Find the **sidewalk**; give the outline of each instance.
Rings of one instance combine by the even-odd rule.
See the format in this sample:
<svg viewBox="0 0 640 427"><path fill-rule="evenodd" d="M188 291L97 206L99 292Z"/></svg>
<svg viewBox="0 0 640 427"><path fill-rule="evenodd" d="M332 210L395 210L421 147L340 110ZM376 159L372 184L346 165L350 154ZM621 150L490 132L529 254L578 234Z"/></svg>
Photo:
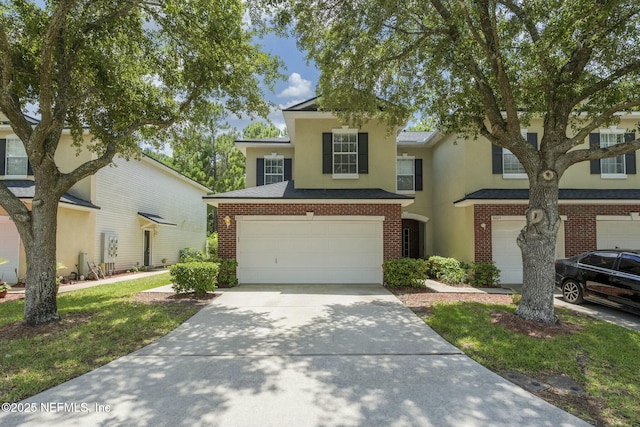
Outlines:
<svg viewBox="0 0 640 427"><path fill-rule="evenodd" d="M135 273L118 275L113 277L108 277L104 279L79 281L73 284L60 285L58 293L63 293L71 291L120 282L154 276L168 272L167 268L162 270L156 270L145 272L139 272ZM17 286L8 291L9 295L21 294L24 295L25 292L25 288Z"/></svg>

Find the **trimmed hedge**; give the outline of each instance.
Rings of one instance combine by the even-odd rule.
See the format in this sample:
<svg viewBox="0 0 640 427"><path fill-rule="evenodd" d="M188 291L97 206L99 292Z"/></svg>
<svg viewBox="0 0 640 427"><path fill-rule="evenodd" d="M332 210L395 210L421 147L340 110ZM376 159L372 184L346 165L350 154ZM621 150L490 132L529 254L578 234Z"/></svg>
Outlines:
<svg viewBox="0 0 640 427"><path fill-rule="evenodd" d="M428 263L425 259L420 259L402 258L398 259L386 260L383 265L384 273L384 281L387 286L392 287L404 286L419 287L425 287L424 281L427 277Z"/></svg>
<svg viewBox="0 0 640 427"><path fill-rule="evenodd" d="M500 276L501 270L495 266L495 262L491 261L489 262L472 262L471 269L469 275L469 282L472 286L479 287L498 287L500 282Z"/></svg>
<svg viewBox="0 0 640 427"><path fill-rule="evenodd" d="M449 284L456 284L463 283L466 279L466 269L463 263L454 258L447 258L439 256L431 256L428 260L428 266L429 264L428 273L429 277Z"/></svg>
<svg viewBox="0 0 640 427"><path fill-rule="evenodd" d="M218 264L210 262L185 262L172 265L169 269L173 283L172 287L177 294L184 294L193 291L196 296L203 296L209 291L215 291L219 268Z"/></svg>
<svg viewBox="0 0 640 427"><path fill-rule="evenodd" d="M215 261L219 266L219 270L217 284L221 287L232 287L237 285L238 281L236 273L236 269L238 264L235 259L219 259Z"/></svg>

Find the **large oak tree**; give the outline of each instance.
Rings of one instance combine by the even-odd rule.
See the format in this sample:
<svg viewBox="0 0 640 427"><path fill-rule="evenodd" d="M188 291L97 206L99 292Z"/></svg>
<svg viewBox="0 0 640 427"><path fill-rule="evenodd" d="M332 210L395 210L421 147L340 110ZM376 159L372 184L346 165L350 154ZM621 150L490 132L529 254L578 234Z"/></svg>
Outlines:
<svg viewBox="0 0 640 427"><path fill-rule="evenodd" d="M15 0L0 2L0 109L24 145L35 178L35 195L30 209L0 182L0 204L15 222L26 251L27 281L24 322L33 325L58 320L55 285L57 208L60 197L76 183L109 164L117 153L126 157L139 152L138 141L181 120L196 106L213 99L223 100L227 109L235 113L256 112L266 116L268 108L261 95L260 84L272 82L277 75L277 63L253 44L243 20L244 10L242 0L73 0L28 1ZM80 165L71 172L62 173L54 160L62 132L66 127L70 129L78 149L94 151L94 159ZM34 127L23 113L27 107L36 108L40 121ZM85 133L94 137L90 144L82 143Z"/></svg>
<svg viewBox="0 0 640 427"><path fill-rule="evenodd" d="M517 313L525 318L547 323L556 322L553 304L554 270L554 249L560 221L558 210L559 181L569 167L579 162L621 155L639 149L640 140L629 141L607 148L582 146L590 133L618 122L623 114L638 110L640 103L640 6L636 0L393 0L361 0L354 2L335 0L273 1L283 7L278 17L282 26L292 25L301 45L321 69L319 87L325 109L336 110L347 119L358 121L380 116L392 125L402 124L413 111L437 117L439 128L473 137L481 135L495 145L509 149L521 162L528 176L530 186L526 225L518 238L524 265L524 287ZM528 143L519 132L533 118L544 120L544 132L538 150Z"/></svg>

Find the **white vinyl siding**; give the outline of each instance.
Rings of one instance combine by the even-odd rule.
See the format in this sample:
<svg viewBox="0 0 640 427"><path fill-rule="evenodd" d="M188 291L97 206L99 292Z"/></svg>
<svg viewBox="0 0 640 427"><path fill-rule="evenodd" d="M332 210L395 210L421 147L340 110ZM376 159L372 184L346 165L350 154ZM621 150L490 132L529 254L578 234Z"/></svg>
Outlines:
<svg viewBox="0 0 640 427"><path fill-rule="evenodd" d="M116 167L103 168L96 175L96 199L94 203L102 208L96 212L95 255L92 261L99 262L102 256L102 233L115 233L118 239L118 251L115 266L117 270L129 269L138 263L143 265L143 225L148 224L138 216L138 212L156 214L167 220L177 223L176 227L166 226L157 226L151 229L151 254L150 265L160 265L165 258L169 264L177 262L179 249L192 247L203 251L206 237L206 205L202 200L205 192L162 169L152 164L152 160L136 160L126 161L120 158L115 158Z"/></svg>

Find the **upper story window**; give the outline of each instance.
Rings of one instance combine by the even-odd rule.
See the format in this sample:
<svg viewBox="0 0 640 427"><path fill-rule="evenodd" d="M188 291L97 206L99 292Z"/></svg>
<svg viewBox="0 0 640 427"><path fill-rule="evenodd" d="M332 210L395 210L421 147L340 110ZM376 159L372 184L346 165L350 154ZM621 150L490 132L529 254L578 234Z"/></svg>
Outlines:
<svg viewBox="0 0 640 427"><path fill-rule="evenodd" d="M1 160L5 163L5 176L10 177L26 177L28 174L28 158L22 141L16 138L6 138L6 153L5 158Z"/></svg>
<svg viewBox="0 0 640 427"><path fill-rule="evenodd" d="M359 174L368 174L368 133L358 132L358 129L352 129L345 127L338 129L333 129L332 132L326 132L322 134L322 170L323 174L331 174L334 179L355 179L359 178Z"/></svg>
<svg viewBox="0 0 640 427"><path fill-rule="evenodd" d="M508 149L492 145L492 170L494 174L501 174L506 179L525 179L528 177L524 168L515 155ZM537 137L537 133L531 133L526 129L521 129L521 134L524 139L537 149L538 145Z"/></svg>
<svg viewBox="0 0 640 427"><path fill-rule="evenodd" d="M264 157L264 184L271 184L280 182L284 181L284 156L273 156L269 157Z"/></svg>
<svg viewBox="0 0 640 427"><path fill-rule="evenodd" d="M605 179L625 179L629 175L636 174L636 151L627 154L614 157L590 161L590 174L598 174ZM610 147L627 141L631 141L635 139L635 133L625 133L624 129L620 129L614 126L609 128L603 129L596 133L591 133L589 137L589 144L592 149Z"/></svg>
<svg viewBox="0 0 640 427"><path fill-rule="evenodd" d="M405 156L397 158L397 192L415 192L415 161L414 157Z"/></svg>
<svg viewBox="0 0 640 427"><path fill-rule="evenodd" d="M333 177L340 177L349 178L353 177L357 178L358 168L358 137L357 130L352 130L342 129L333 131Z"/></svg>
<svg viewBox="0 0 640 427"><path fill-rule="evenodd" d="M624 154L616 157L601 159L601 173L603 177L626 177L625 160ZM624 133L600 133L600 147L603 148L610 147L624 142Z"/></svg>

